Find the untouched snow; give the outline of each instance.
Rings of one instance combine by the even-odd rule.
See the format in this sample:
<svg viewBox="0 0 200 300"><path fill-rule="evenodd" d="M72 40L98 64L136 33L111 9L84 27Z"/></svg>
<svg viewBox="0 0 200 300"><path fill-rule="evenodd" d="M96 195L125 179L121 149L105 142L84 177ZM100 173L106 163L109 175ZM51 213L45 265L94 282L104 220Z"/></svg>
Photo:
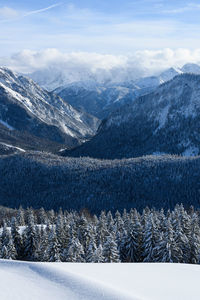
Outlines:
<svg viewBox="0 0 200 300"><path fill-rule="evenodd" d="M31 263L0 260L0 300L34 300L38 299L49 300L59 299L76 300L134 300L198 300L200 297L199 285L200 271L200 266L195 265L167 264L88 264L56 263Z"/></svg>

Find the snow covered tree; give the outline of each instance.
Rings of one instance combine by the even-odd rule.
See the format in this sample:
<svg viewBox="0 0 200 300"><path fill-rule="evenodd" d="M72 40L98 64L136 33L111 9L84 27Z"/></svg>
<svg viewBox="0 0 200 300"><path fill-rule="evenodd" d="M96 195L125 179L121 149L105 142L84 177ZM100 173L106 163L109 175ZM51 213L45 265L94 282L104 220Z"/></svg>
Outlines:
<svg viewBox="0 0 200 300"><path fill-rule="evenodd" d="M66 249L65 254L65 261L70 262L85 262L84 257L85 253L84 252L83 247L80 242L78 238L72 238L72 240L70 241L68 249Z"/></svg>
<svg viewBox="0 0 200 300"><path fill-rule="evenodd" d="M49 237L48 242L48 246L47 253L48 261L53 262L60 262L61 260L61 256L60 258L61 253L61 249L59 242L57 238L56 232L53 226L52 228Z"/></svg>
<svg viewBox="0 0 200 300"><path fill-rule="evenodd" d="M85 258L86 262L92 263L93 261L94 263L94 256L97 249L97 248L94 236L92 236L89 242L85 252Z"/></svg>
<svg viewBox="0 0 200 300"><path fill-rule="evenodd" d="M190 250L189 259L189 263L194 264L198 264L200 261L200 234L199 221L197 215L194 213L191 220L191 227L189 239Z"/></svg>
<svg viewBox="0 0 200 300"><path fill-rule="evenodd" d="M21 236L19 232L19 227L17 226L17 222L15 217L14 216L11 220L11 234L12 238L16 251L17 255L16 256L17 259L21 259L22 258L22 254L23 248L22 240Z"/></svg>
<svg viewBox="0 0 200 300"><path fill-rule="evenodd" d="M165 233L161 233L160 237L154 249L154 261L163 262L176 263L181 262L183 254L181 249L178 246L175 240L173 228L169 219L166 222L166 229Z"/></svg>
<svg viewBox="0 0 200 300"><path fill-rule="evenodd" d="M103 248L101 244L100 244L96 250L94 251L93 258L92 257L93 261L91 262L96 263L104 263L105 261L105 257L103 255Z"/></svg>
<svg viewBox="0 0 200 300"><path fill-rule="evenodd" d="M2 242L2 249L0 255L1 258L6 259L10 259L15 260L17 256L17 253L14 245L13 242L11 234L9 230L7 230L5 234L4 238Z"/></svg>
<svg viewBox="0 0 200 300"><path fill-rule="evenodd" d="M18 209L17 217L16 217L18 225L20 226L24 226L25 224L24 211L22 207L20 205L19 211Z"/></svg>
<svg viewBox="0 0 200 300"><path fill-rule="evenodd" d="M130 224L130 228L126 236L124 236L123 241L123 246L121 250L121 256L123 259L123 261L130 262L141 262L142 260L142 251L143 233L141 223L139 219L138 214L134 211L132 218L132 223Z"/></svg>
<svg viewBox="0 0 200 300"><path fill-rule="evenodd" d="M120 262L120 255L119 251L117 247L117 242L116 244L115 239L113 235L111 234L109 234L106 238L105 242L103 246L103 255L105 258L105 262L110 263L116 263Z"/></svg>
<svg viewBox="0 0 200 300"><path fill-rule="evenodd" d="M143 239L143 257L144 262L153 262L155 257L154 256L154 249L158 241L159 237L158 229L157 228L154 221L152 214L149 214L145 222L144 234Z"/></svg>
<svg viewBox="0 0 200 300"><path fill-rule="evenodd" d="M36 252L37 248L37 240L35 227L34 222L34 217L32 212L30 209L28 216L28 224L23 234L24 248L24 259L31 260L29 261L34 261L35 259Z"/></svg>

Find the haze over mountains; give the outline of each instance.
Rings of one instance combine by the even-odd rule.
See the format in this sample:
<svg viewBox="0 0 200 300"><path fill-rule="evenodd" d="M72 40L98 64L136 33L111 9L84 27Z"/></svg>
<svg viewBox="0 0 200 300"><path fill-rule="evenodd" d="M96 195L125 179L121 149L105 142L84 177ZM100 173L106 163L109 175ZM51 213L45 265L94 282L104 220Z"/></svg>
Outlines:
<svg viewBox="0 0 200 300"><path fill-rule="evenodd" d="M191 73L200 74L200 66L196 64L189 64L189 63L180 68L171 68L164 71L160 74L148 77L139 77L142 75L136 70L131 70L130 73L125 75L121 70L117 70L109 75L105 74L101 76L96 76L93 74L80 70L80 73L73 76L68 70L53 72L49 69L38 71L30 75L38 84L48 90L52 90L70 104L77 109L91 114L101 119L107 118L109 114L124 104L130 103L135 99L140 96L147 94L151 92L162 83L170 80L177 75L185 73Z"/></svg>

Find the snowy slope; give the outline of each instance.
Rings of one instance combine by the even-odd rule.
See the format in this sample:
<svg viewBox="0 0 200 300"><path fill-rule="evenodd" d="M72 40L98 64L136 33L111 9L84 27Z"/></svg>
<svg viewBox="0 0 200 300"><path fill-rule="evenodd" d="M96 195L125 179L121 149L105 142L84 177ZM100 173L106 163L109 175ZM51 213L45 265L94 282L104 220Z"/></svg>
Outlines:
<svg viewBox="0 0 200 300"><path fill-rule="evenodd" d="M198 286L199 282L200 270L199 266L186 265L156 264L80 264L58 263L30 263L7 261L0 260L0 300L34 300L38 299L49 300L56 300L60 299L73 300L140 300L199 300L199 290Z"/></svg>
<svg viewBox="0 0 200 300"><path fill-rule="evenodd" d="M11 130L15 129L21 131L25 131L48 140L64 143L70 142L71 143L75 143L92 136L97 130L99 122L96 118L84 113L76 111L72 106L65 102L59 97L42 89L29 78L17 75L10 70L5 68L0 68L0 124Z"/></svg>

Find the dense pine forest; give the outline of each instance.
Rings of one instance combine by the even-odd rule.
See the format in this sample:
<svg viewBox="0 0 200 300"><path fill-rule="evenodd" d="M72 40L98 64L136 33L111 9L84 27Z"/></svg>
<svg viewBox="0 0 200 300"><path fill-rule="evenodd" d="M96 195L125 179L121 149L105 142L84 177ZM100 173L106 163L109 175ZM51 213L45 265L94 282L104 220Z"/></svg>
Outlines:
<svg viewBox="0 0 200 300"><path fill-rule="evenodd" d="M8 209L0 207L1 234L0 241L0 257L4 259L51 262L84 262L105 263L134 262L166 262L200 264L200 211L195 211L193 207L186 211L182 205L177 205L173 211L168 211L145 208L141 214L135 209L131 209L128 213L125 209L122 214L118 211L114 214L102 211L99 216L89 214L87 211L79 212L71 212L59 210L59 212L52 211L46 211L42 208L38 210L29 209L25 210L21 208L17 210Z"/></svg>
<svg viewBox="0 0 200 300"><path fill-rule="evenodd" d="M60 206L64 210L80 210L86 208L93 214L98 214L103 210L115 212L118 209L121 213L125 207L128 211L133 207L141 212L146 206L153 207L157 209L173 209L175 205L183 203L184 207L188 208L192 205L197 209L200 204L200 184L199 179L200 161L200 157L160 156L146 156L139 158L116 160L100 160L88 158L67 158L45 153L27 152L27 153L4 156L0 156L0 205L17 208L21 205L25 208L30 207L37 209L43 206L46 211L51 209L58 210Z"/></svg>

